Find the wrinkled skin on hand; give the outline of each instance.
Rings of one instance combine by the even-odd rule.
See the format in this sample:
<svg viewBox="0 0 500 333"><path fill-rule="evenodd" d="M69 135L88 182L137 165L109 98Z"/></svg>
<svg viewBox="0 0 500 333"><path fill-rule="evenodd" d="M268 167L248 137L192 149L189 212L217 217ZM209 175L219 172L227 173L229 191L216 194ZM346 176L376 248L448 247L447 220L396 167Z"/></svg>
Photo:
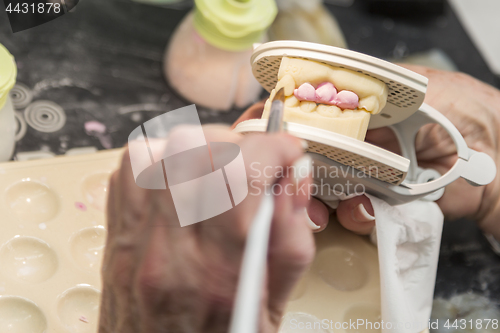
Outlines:
<svg viewBox="0 0 500 333"><path fill-rule="evenodd" d="M169 190L145 190L135 186L128 154L126 151L119 170L111 176L107 211L108 236L102 271L103 289L99 333L178 332L227 332L244 245L249 225L260 202L260 196L248 196L238 207L211 219L191 226L180 228ZM323 229L327 225L328 211L321 202L303 195L291 196L284 194L276 197L276 213L273 219L266 277L267 281L262 291L262 302L260 318L261 332L276 332L290 291L313 259L314 253L314 241L303 212L307 205L310 218ZM415 66L407 67L430 78L426 102L447 116L461 132L470 148L487 153L499 164L498 135L500 111L500 91L464 74L439 71ZM500 238L499 176L492 183L484 187L473 187L460 179L447 187L444 196L437 202L448 219L469 217L478 221L480 227ZM222 141L238 143L242 149L248 173L250 161L259 161L262 165L289 166L303 154L299 140L283 134L268 136L258 135L242 138L223 127L205 127L207 141ZM416 139L417 157L422 168L434 168L444 174L457 159L454 144L445 131L437 125L430 124L422 128ZM362 202L368 214L374 214L368 197L360 196L341 202L336 212L339 221L347 228L361 234L368 234L373 228L375 221L360 223L356 220L354 210ZM367 141L396 152L400 151L391 130L383 128L367 132ZM263 106L263 102L250 108L238 121L261 117ZM285 185L293 181L288 176L278 179L263 176L263 180ZM306 178L305 183L310 184L311 180Z"/></svg>
<svg viewBox="0 0 500 333"><path fill-rule="evenodd" d="M458 129L470 148L490 155L499 167L499 155L500 107L500 91L466 74L436 70L418 66L404 66L429 78L429 84L426 96L425 102L444 114ZM461 178L446 187L443 197L437 201L446 218L450 220L466 217L476 220L482 229L495 235L500 239L500 177L497 175L493 182L487 186L473 187ZM419 132L416 139L416 146L417 158L421 167L437 169L442 175L449 170L455 162L457 158L456 148L451 138L442 127L436 124L427 124ZM367 132L366 140L390 150L398 152L399 148L395 137L389 129L384 128Z"/></svg>
<svg viewBox="0 0 500 333"><path fill-rule="evenodd" d="M103 287L99 333L212 332L227 332L235 294L244 246L249 226L260 203L261 196L250 193L244 201L231 210L213 218L190 226L180 227L169 190L149 190L138 188L134 180L127 150L123 157L120 168L111 175L107 212L108 236L102 269ZM315 249L312 234L305 220L304 209L310 204L307 194L292 195L282 194L275 197L276 214L273 218L266 276L267 280L262 291L262 302L260 318L261 332L276 332L291 290L313 258ZM250 163L258 161L263 166L290 166L304 154L299 140L286 134L260 135L242 137L221 126L209 126L204 129L208 142L235 142L241 147L248 174ZM264 181L276 182L283 186L293 182L289 175L276 180L273 176L249 174L249 180L259 180L258 187ZM308 186L311 182L311 178L301 181Z"/></svg>
<svg viewBox="0 0 500 333"><path fill-rule="evenodd" d="M427 77L429 81L425 102L444 114L458 129L471 149L489 154L500 167L499 145L500 119L500 91L468 75L461 73L436 70L420 66L402 65L409 69ZM474 187L461 178L446 187L443 197L437 201L445 216L449 220L467 217L475 220L484 231L491 233L500 239L500 175L488 186ZM436 124L427 124L419 132L416 139L416 151L419 165L424 168L432 168L443 174L451 168L457 159L456 148L451 138L442 127ZM366 196L359 196L340 203L336 211L337 218L344 227L359 234L369 234L377 221L360 221L354 217L360 214L355 208L362 203L370 215L374 214L370 201ZM366 141L400 154L400 149L394 134L388 127L367 131ZM261 117L262 112L259 105L254 105L238 121ZM318 205L317 200L311 199Z"/></svg>

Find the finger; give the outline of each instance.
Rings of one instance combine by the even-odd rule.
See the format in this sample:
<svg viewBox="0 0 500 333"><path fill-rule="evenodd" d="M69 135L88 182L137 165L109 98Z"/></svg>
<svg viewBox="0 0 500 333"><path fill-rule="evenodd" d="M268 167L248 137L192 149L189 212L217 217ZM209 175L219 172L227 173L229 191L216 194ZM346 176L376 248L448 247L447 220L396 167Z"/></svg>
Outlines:
<svg viewBox="0 0 500 333"><path fill-rule="evenodd" d="M228 142L237 143L243 139L242 135L233 131L230 126L223 124L206 124L208 125L203 125L203 129L205 137L207 142Z"/></svg>
<svg viewBox="0 0 500 333"><path fill-rule="evenodd" d="M311 230L306 220L305 207L296 207L293 198L285 192L275 196L275 212L271 232L269 250L268 273L268 288L269 292L268 303L271 313L277 314L276 322L280 320L281 314L285 307L291 292L302 275L313 259L315 251L314 241ZM292 182L289 177L281 180L278 184L281 186L286 186Z"/></svg>
<svg viewBox="0 0 500 333"><path fill-rule="evenodd" d="M336 211L338 221L347 229L359 234L365 235L370 233L375 225L374 211L370 201L364 194L345 201L341 201Z"/></svg>
<svg viewBox="0 0 500 333"><path fill-rule="evenodd" d="M303 155L303 151L300 140L285 134L276 134L270 135L255 134L246 137L239 142L247 174L248 188L248 194L243 201L230 210L217 217L199 224L200 238L218 243L223 250L227 252L232 261L240 261L239 252L242 248L246 239L249 227L260 204L263 193L282 176L286 176L286 170Z"/></svg>
<svg viewBox="0 0 500 333"><path fill-rule="evenodd" d="M307 206L306 218L310 220L310 225L315 226L312 232L319 232L323 230L327 227L329 219L330 214L328 209L325 204L318 200L313 197L310 202L308 208Z"/></svg>
<svg viewBox="0 0 500 333"><path fill-rule="evenodd" d="M465 179L460 178L448 185L445 189L444 195L436 202L440 207L443 213L448 220L455 220L464 217L475 218L474 214L478 211L483 202L483 197L484 187L473 187L468 184ZM467 195L457 195L457 194L467 193Z"/></svg>
<svg viewBox="0 0 500 333"><path fill-rule="evenodd" d="M291 169L294 162L304 155L301 140L288 134L252 134L240 142L240 146L247 170L247 174L249 181L253 181L253 188L258 188L263 189L272 184L279 178L286 175L287 171Z"/></svg>
<svg viewBox="0 0 500 333"><path fill-rule="evenodd" d="M107 230L108 238L114 236L117 222L117 213L119 210L119 205L118 196L120 192L119 186L119 182L117 181L118 175L118 171L114 171L111 175L109 179L107 194L106 207L106 216Z"/></svg>
<svg viewBox="0 0 500 333"><path fill-rule="evenodd" d="M235 122L232 126L231 128L235 128L238 123L251 119L261 119L264 108L264 104L266 104L262 101L253 105L244 112Z"/></svg>
<svg viewBox="0 0 500 333"><path fill-rule="evenodd" d="M141 221L145 211L144 207L147 207L149 194L150 194L149 190L143 189L136 184L132 168L129 149L126 149L123 155L120 166L115 179L115 184L119 182L119 191L116 195L115 201L119 203L117 208L121 211L116 214L118 215L116 220L108 223L114 223L114 226L116 233L125 233L129 235L134 234L139 221ZM129 147L133 144L134 143L130 143Z"/></svg>

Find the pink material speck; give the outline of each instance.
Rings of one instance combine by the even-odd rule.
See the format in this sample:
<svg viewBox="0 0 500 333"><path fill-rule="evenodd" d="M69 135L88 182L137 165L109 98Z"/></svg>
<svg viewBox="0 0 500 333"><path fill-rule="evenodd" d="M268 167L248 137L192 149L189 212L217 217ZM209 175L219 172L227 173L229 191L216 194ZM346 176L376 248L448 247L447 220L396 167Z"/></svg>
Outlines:
<svg viewBox="0 0 500 333"><path fill-rule="evenodd" d="M104 134L106 131L106 126L103 124L97 121L87 121L89 122L85 122L84 126L87 133L88 134L95 133Z"/></svg>
<svg viewBox="0 0 500 333"><path fill-rule="evenodd" d="M84 316L83 315L79 317L79 320L86 323L89 323L88 319Z"/></svg>
<svg viewBox="0 0 500 333"><path fill-rule="evenodd" d="M87 209L86 205L83 203L79 202L75 202L75 207L80 210L82 211L86 211Z"/></svg>
<svg viewBox="0 0 500 333"><path fill-rule="evenodd" d="M204 39L195 31L194 31L192 35L194 40L198 43L200 44L204 44L206 43Z"/></svg>

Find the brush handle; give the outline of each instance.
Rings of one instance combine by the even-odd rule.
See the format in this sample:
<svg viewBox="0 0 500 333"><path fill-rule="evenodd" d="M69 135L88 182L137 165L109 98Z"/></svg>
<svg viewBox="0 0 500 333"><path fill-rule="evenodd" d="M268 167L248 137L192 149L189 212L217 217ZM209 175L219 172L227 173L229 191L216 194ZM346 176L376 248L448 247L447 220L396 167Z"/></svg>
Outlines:
<svg viewBox="0 0 500 333"><path fill-rule="evenodd" d="M259 328L259 318L263 284L265 280L270 231L274 208L274 198L270 192L266 191L256 215L252 222L246 242L244 254L240 272L240 276L230 326L229 333L257 333Z"/></svg>

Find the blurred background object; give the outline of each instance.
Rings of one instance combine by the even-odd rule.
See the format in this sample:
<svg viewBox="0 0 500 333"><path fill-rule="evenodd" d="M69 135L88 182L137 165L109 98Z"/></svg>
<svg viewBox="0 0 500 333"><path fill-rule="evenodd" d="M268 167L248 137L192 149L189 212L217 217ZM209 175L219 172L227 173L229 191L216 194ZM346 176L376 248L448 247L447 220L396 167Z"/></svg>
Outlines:
<svg viewBox="0 0 500 333"><path fill-rule="evenodd" d="M451 58L442 50L438 48L434 48L427 51L420 52L407 55L402 57L401 54L398 54L397 49L389 60L395 63L401 63L417 65L424 66L436 69L451 71L456 71L457 67Z"/></svg>
<svg viewBox="0 0 500 333"><path fill-rule="evenodd" d="M249 60L253 49L253 44L264 41L266 30L275 18L277 10L274 0L196 0L194 10L187 15L176 29L165 54L165 73L169 83L180 95L189 101L207 107L220 110L230 110L234 104L237 107L245 107L258 100L261 90L260 86L253 76Z"/></svg>
<svg viewBox="0 0 500 333"><path fill-rule="evenodd" d="M473 41L475 45L479 50L490 68L497 76L500 76L500 38L498 34L500 31L500 1L496 0L477 0L473 1L467 0L449 0L453 8L470 37Z"/></svg>
<svg viewBox="0 0 500 333"><path fill-rule="evenodd" d="M191 8L193 5L194 0L131 0L138 3L158 6L166 8L177 9Z"/></svg>
<svg viewBox="0 0 500 333"><path fill-rule="evenodd" d="M15 132L16 123L14 113L14 108L9 94L15 84L17 75L17 69L14 58L4 46L0 43L0 162L11 160L10 159L14 151L15 143Z"/></svg>
<svg viewBox="0 0 500 333"><path fill-rule="evenodd" d="M446 0L357 0L364 3L370 13L398 17L412 17L423 18L426 16L432 16L443 15L445 8Z"/></svg>
<svg viewBox="0 0 500 333"><path fill-rule="evenodd" d="M340 47L347 48L347 45L341 29L332 13L324 6L322 0L277 0L279 11L277 16L269 31L269 38L272 40L297 40L318 43Z"/></svg>
<svg viewBox="0 0 500 333"><path fill-rule="evenodd" d="M175 4L186 1L184 0L132 0L141 3L156 5L166 5Z"/></svg>

